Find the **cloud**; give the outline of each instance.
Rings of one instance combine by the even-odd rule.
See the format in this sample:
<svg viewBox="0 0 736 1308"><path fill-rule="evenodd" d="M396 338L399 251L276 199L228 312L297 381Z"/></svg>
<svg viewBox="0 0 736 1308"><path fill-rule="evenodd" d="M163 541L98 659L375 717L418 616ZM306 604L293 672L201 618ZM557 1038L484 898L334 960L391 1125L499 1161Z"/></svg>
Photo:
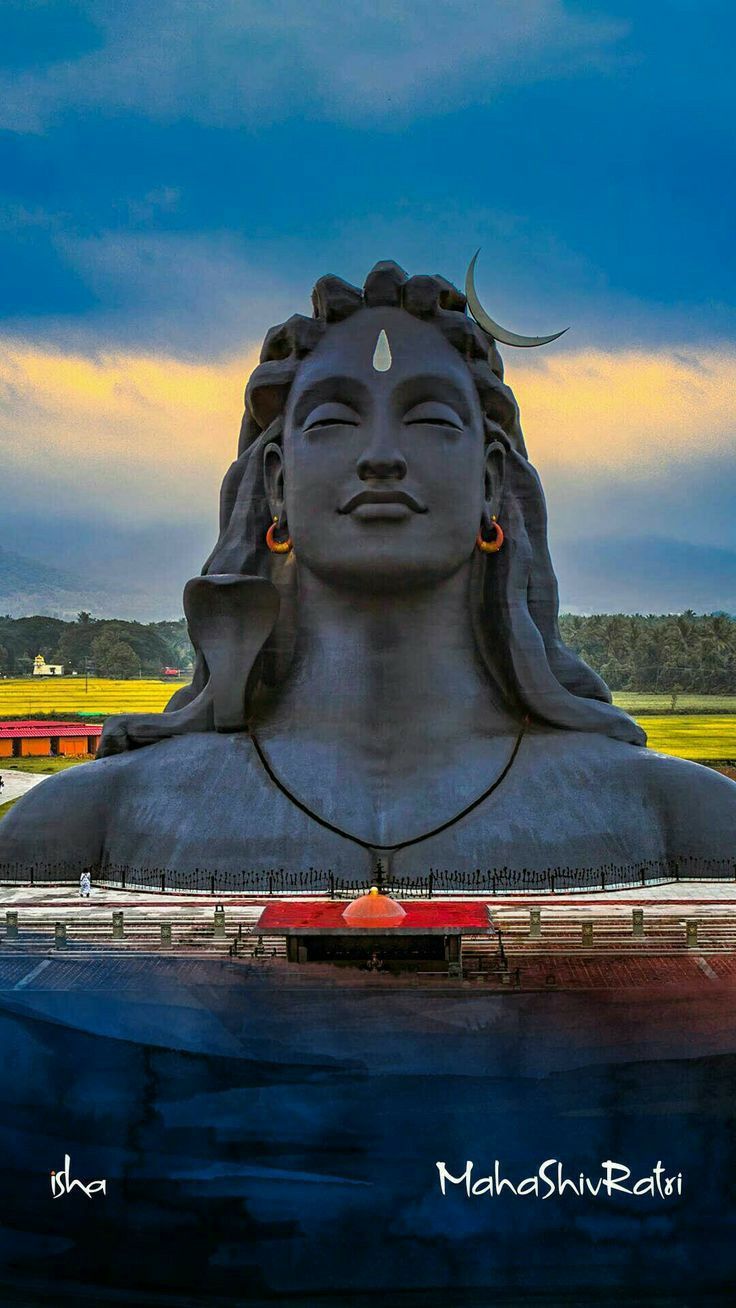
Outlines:
<svg viewBox="0 0 736 1308"><path fill-rule="evenodd" d="M3 500L15 510L47 502L49 512L60 517L83 514L124 523L211 517L215 523L220 480L234 455L241 416L244 382L257 359L253 350L218 364L198 364L154 355L108 354L90 357L39 349L26 343L6 340L0 343L0 461L3 471Z"/></svg>
<svg viewBox="0 0 736 1308"><path fill-rule="evenodd" d="M244 383L258 356L255 344L217 361L197 362L158 353L110 352L94 355L66 352L7 338L0 341L0 460L3 470L2 499L8 507L33 506L45 498L53 515L72 516L80 510L119 523L215 519L220 480L234 455L241 414ZM647 516L647 481L652 513L667 487L695 484L703 468L729 460L736 423L736 351L671 349L665 352L584 352L548 357L543 367L507 350L507 374L520 402L530 454L551 497L553 527L558 535L575 517L575 497L586 496L595 530L616 526L628 483L636 485L637 514Z"/></svg>
<svg viewBox="0 0 736 1308"><path fill-rule="evenodd" d="M424 0L377 0L369 7L357 0L284 0L275 21L273 5L266 0L176 0L152 5L146 0L88 0L84 7L98 30L101 46L46 67L0 78L0 125L17 132L40 132L63 111L96 108L137 113L163 121L188 120L221 127L280 121L305 112L320 118L342 120L362 116L389 123L418 109L442 110L492 98L501 87L606 67L616 58L618 43L627 25L575 10L561 0L459 0L431 6Z"/></svg>
<svg viewBox="0 0 736 1308"><path fill-rule="evenodd" d="M694 464L733 447L736 424L736 351L732 348L694 350L689 345L651 352L622 350L615 352L591 351L563 354L526 364L506 350L507 378L519 399L530 456L543 473L582 479L609 479L622 473L668 473L678 466Z"/></svg>

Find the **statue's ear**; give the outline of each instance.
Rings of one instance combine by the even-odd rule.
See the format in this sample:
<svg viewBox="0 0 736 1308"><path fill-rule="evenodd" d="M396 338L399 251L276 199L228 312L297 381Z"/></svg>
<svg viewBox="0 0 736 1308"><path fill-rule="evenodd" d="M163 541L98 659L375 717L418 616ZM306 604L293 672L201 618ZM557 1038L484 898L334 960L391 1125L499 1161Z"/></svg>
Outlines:
<svg viewBox="0 0 736 1308"><path fill-rule="evenodd" d="M263 470L266 492L272 517L281 518L284 502L284 486L283 453L280 446L274 442L269 442L265 447L263 453Z"/></svg>
<svg viewBox="0 0 736 1308"><path fill-rule="evenodd" d="M505 449L501 442L493 441L486 447L484 475L484 488L485 514L489 521L499 514L503 493L505 469Z"/></svg>

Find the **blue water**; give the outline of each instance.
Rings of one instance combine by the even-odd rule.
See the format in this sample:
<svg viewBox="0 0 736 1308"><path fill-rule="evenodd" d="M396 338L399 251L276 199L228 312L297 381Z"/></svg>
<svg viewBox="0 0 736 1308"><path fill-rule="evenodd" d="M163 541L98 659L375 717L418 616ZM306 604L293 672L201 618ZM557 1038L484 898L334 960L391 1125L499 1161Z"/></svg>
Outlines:
<svg viewBox="0 0 736 1308"><path fill-rule="evenodd" d="M561 1303L732 1304L736 1254L736 1057L722 1031L710 1045L698 1035L698 1004L678 1023L660 1002L633 1032L625 1004L584 995L496 995L319 987L287 989L256 973L217 963L155 969L127 989L119 962L116 983L51 983L0 994L0 1193L3 1302L179 1305L260 1303L426 1305ZM458 1173L473 1158L479 1176L498 1158L508 1178L527 1177L547 1158L562 1159L567 1175L598 1175L604 1158L626 1163L638 1177L662 1159L669 1174L683 1172L683 1196L671 1199L467 1198L458 1186L440 1195L436 1160ZM107 1179L107 1196L88 1199L78 1192L52 1201L49 1174L67 1154L80 1180ZM703 1001L703 1027L713 1020Z"/></svg>

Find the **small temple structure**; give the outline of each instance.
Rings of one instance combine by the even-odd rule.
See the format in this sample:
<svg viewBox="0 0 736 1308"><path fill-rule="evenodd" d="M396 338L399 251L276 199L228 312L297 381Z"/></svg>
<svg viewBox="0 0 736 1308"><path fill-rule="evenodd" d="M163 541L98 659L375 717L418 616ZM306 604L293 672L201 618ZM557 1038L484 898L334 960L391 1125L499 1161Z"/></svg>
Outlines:
<svg viewBox="0 0 736 1308"><path fill-rule="evenodd" d="M444 973L450 976L460 976L462 972L462 943L464 935L495 935L486 904L466 901L440 900L399 902L374 887L351 902L290 900L272 902L265 907L255 928L258 935L285 938L288 960L298 963L326 963L364 967L370 970L407 970Z"/></svg>

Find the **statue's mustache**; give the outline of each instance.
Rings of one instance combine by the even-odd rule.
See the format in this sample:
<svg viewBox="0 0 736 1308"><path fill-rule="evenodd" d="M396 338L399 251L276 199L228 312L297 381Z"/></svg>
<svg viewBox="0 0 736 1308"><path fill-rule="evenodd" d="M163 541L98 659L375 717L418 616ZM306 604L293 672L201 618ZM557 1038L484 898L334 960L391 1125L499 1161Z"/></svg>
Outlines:
<svg viewBox="0 0 736 1308"><path fill-rule="evenodd" d="M428 511L427 506L410 493L402 488L380 489L363 489L355 494L338 509L339 514L348 514L361 505L366 504L398 503L406 505L416 513L424 513Z"/></svg>

